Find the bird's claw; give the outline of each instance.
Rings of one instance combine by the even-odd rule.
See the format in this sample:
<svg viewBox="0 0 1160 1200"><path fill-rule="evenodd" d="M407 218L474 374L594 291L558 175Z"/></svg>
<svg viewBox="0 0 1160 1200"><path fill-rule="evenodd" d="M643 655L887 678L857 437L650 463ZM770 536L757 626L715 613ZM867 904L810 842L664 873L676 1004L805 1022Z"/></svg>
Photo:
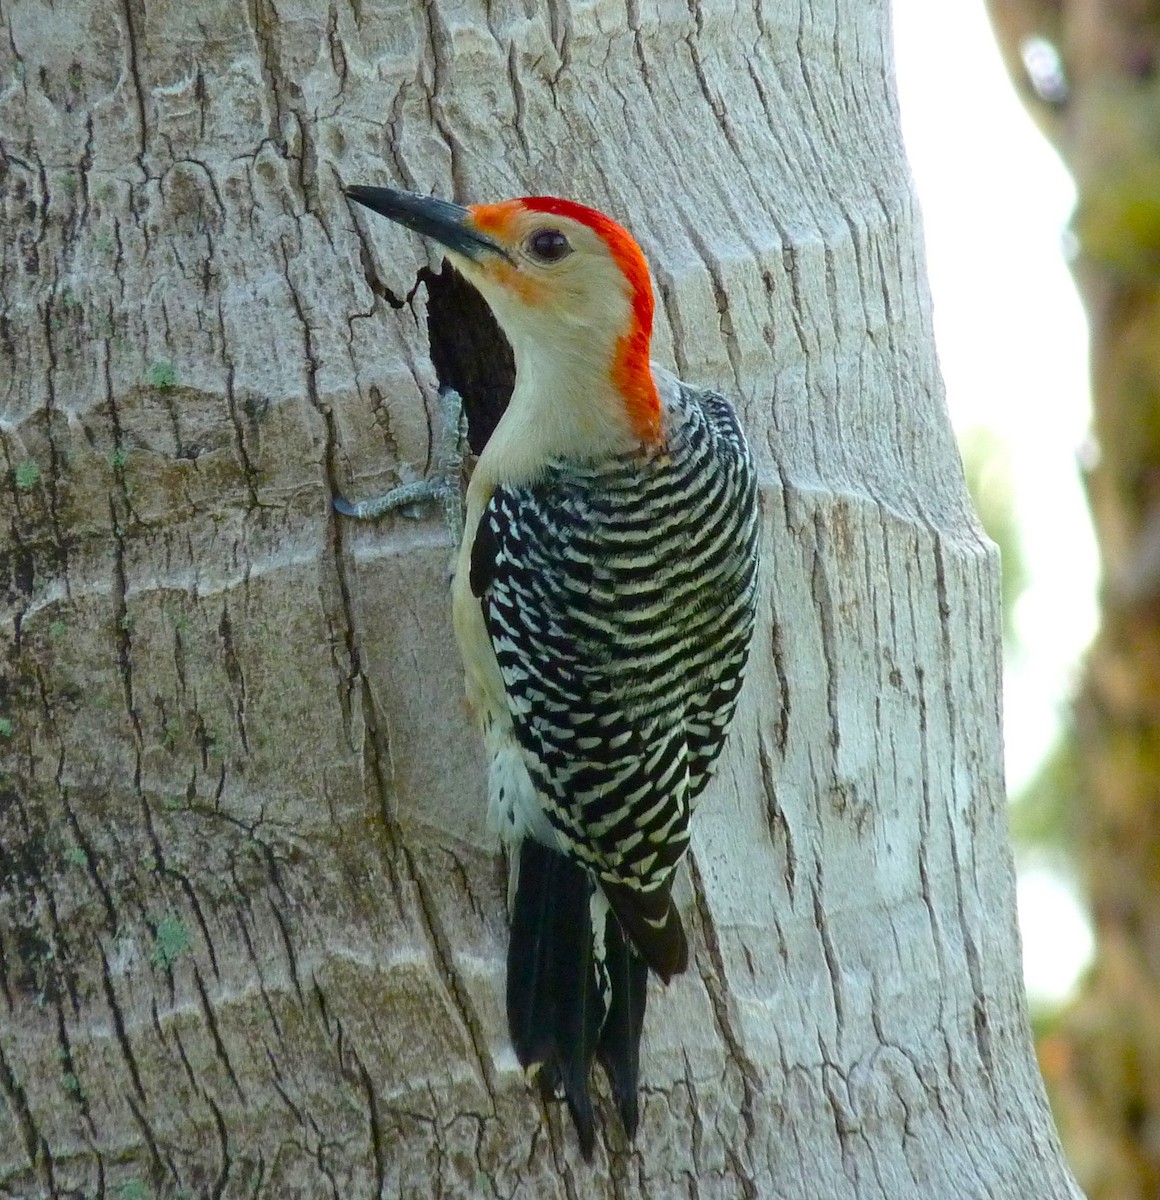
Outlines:
<svg viewBox="0 0 1160 1200"><path fill-rule="evenodd" d="M338 495L334 495L333 504L336 511L344 516L362 520L373 520L387 512L397 510L403 515L413 519L421 517L423 506L433 502L445 502L455 486L450 479L435 478L421 480L399 486L380 496L353 503Z"/></svg>
<svg viewBox="0 0 1160 1200"><path fill-rule="evenodd" d="M424 507L435 502L442 504L453 542L457 544L462 534L463 519L461 486L462 466L462 400L452 388L443 388L440 393L443 406L443 420L438 442L438 457L434 472L430 477L401 485L382 495L358 502L352 502L337 494L333 497L333 507L341 516L361 520L374 520L391 510L411 519L422 518Z"/></svg>

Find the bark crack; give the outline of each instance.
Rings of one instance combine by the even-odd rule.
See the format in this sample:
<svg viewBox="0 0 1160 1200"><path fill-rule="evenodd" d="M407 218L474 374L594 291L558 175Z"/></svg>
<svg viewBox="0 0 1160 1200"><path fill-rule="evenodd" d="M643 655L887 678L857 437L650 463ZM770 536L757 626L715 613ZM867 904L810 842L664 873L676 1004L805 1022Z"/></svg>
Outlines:
<svg viewBox="0 0 1160 1200"><path fill-rule="evenodd" d="M101 983L112 1021L115 1037L125 1063L134 1092L142 1104L148 1105L148 1101L134 1054L127 1033L123 1014L120 1007L113 984L111 967L103 945L98 943L102 968Z"/></svg>
<svg viewBox="0 0 1160 1200"><path fill-rule="evenodd" d="M380 1197L385 1194L386 1178L386 1162L381 1121L376 1090L370 1074L356 1050L352 1047L350 1052L354 1061L367 1107L368 1117L368 1130L375 1169L375 1188L374 1195Z"/></svg>
<svg viewBox="0 0 1160 1200"><path fill-rule="evenodd" d="M526 97L519 73L516 41L509 42L507 61L507 71L513 98L514 110L513 126L525 156L530 160L532 152L525 128L526 110Z"/></svg>
<svg viewBox="0 0 1160 1200"><path fill-rule="evenodd" d="M25 1088L18 1082L0 1044L0 1089L17 1124L29 1166L41 1187L50 1195L55 1195L55 1187L52 1156L46 1139L38 1130L29 1106Z"/></svg>
<svg viewBox="0 0 1160 1200"><path fill-rule="evenodd" d="M138 20L144 17L142 0L123 0L123 11L128 49L128 62L133 85L133 92L138 125L138 143L136 161L146 179L150 176L144 162L147 151L147 133L148 125L146 115L145 92L141 77L139 41L137 29Z"/></svg>
<svg viewBox="0 0 1160 1200"><path fill-rule="evenodd" d="M744 393L744 371L739 343L731 314L727 288L724 283L721 264L716 254L691 220L681 211L681 219L687 235L705 266L709 279L717 312L719 328L733 376L733 391L739 395Z"/></svg>
<svg viewBox="0 0 1160 1200"><path fill-rule="evenodd" d="M715 1022L724 1042L728 1056L739 1072L743 1094L739 1112L745 1128L745 1152L749 1163L753 1163L756 1134L755 1104L763 1092L762 1073L746 1051L742 1035L733 1027L727 969L717 934L716 924L710 911L699 866L691 855L687 859L697 909L710 962L711 969L701 968L699 973L709 999ZM757 1192L734 1147L730 1144L727 1150L746 1198L757 1197Z"/></svg>
<svg viewBox="0 0 1160 1200"><path fill-rule="evenodd" d="M815 863L813 879L812 896L814 920L829 978L834 1007L835 1029L838 1045L842 1043L847 1027L847 1020L841 967L826 916L824 901L824 870L820 854Z"/></svg>
<svg viewBox="0 0 1160 1200"><path fill-rule="evenodd" d="M223 599L221 615L218 626L218 633L221 644L223 666L234 693L234 719L243 751L248 754L250 750L247 731L246 710L246 683L235 643L228 605Z"/></svg>
<svg viewBox="0 0 1160 1200"><path fill-rule="evenodd" d="M232 1167L227 1123L220 1109L211 1096L206 1095L205 1099L212 1115L217 1133L221 1159L218 1174L212 1185L211 1200L220 1200L225 1195Z"/></svg>
<svg viewBox="0 0 1160 1200"><path fill-rule="evenodd" d="M448 987L473 1048L480 1073L480 1078L488 1094L491 1106L491 1117L497 1113L496 1099L497 1085L484 1026L456 967L451 942L443 929L436 906L421 872L417 868L409 850L404 846L401 850L401 859L418 899L418 911L428 940L443 978Z"/></svg>
<svg viewBox="0 0 1160 1200"><path fill-rule="evenodd" d="M795 902L797 867L797 849L784 810L778 801L774 781L774 769L764 729L758 728L758 747L761 783L765 802L763 808L771 843L776 847L779 842L784 842L786 859L785 879L790 908Z"/></svg>
<svg viewBox="0 0 1160 1200"><path fill-rule="evenodd" d="M827 670L826 689L826 701L830 724L830 743L835 758L841 743L841 735L838 707L838 671L840 656L836 627L836 606L826 562L828 539L824 517L820 510L815 510L813 521L814 528L813 565L811 576L811 591L818 616L824 662Z"/></svg>
<svg viewBox="0 0 1160 1200"><path fill-rule="evenodd" d="M247 1099L235 1072L221 1033L214 1008L207 991L200 971L195 962L192 973L195 986L208 1031L216 1053L241 1103L245 1106Z"/></svg>

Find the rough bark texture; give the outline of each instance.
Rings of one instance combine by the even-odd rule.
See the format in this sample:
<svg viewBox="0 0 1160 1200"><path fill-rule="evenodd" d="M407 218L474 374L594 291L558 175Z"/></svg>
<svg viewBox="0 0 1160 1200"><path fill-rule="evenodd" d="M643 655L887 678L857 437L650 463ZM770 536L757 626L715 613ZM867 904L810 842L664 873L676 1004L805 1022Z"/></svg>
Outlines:
<svg viewBox="0 0 1160 1200"><path fill-rule="evenodd" d="M1160 73L1160 4L1153 0L1057 0L1053 3L991 0L992 15L1007 62L1030 106L1075 178L1077 191L1075 275L1091 326L1093 432L1096 449L1086 480L1104 572L1100 631L1089 653L1075 712L1075 748L1080 774L1071 841L1087 887L1096 934L1096 961L1068 1012L1043 1045L1043 1056L1067 1145L1080 1177L1093 1198L1143 1200L1160 1195L1160 909ZM1045 100L1024 70L1020 52L1030 37L1047 41L1059 53L1065 89Z"/></svg>
<svg viewBox="0 0 1160 1200"><path fill-rule="evenodd" d="M970 514L941 398L912 197L896 124L886 10L881 3L484 5L250 0L250 4L17 0L0 5L0 163L4 204L0 380L5 628L0 816L0 1194L11 1196L505 1196L1074 1197L1042 1095L1025 1020L1000 760L998 563ZM438 363L484 326L426 271L418 239L350 211L341 183L388 182L472 199L547 190L593 202L630 222L652 260L661 300L657 358L737 395L764 473L765 579L751 678L719 778L705 801L680 893L693 941L692 969L666 990L654 986L645 1038L642 1129L633 1148L611 1131L588 1168L556 1106L543 1114L508 1050L502 1009L503 879L484 829L484 765L464 711L447 610L448 543L437 518L358 529L331 516L332 494L368 495L428 461ZM500 393L502 369L461 348L459 367Z"/></svg>

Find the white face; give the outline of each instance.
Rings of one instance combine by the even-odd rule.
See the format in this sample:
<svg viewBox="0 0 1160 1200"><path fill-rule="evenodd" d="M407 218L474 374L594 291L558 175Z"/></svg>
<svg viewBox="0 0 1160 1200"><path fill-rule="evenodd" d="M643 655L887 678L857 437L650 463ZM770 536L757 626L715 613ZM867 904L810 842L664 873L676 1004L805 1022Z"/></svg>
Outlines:
<svg viewBox="0 0 1160 1200"><path fill-rule="evenodd" d="M648 269L640 249L625 229L597 211L563 199L532 197L467 208L437 198L386 188L356 186L345 189L352 200L442 245L450 261L484 296L512 346L516 362L516 385L510 402L476 468L494 481L532 478L552 457L614 453L662 438L660 399L648 357L654 302Z"/></svg>
<svg viewBox="0 0 1160 1200"><path fill-rule="evenodd" d="M633 318L630 285L606 241L588 226L566 216L528 210L517 201L471 209L474 223L506 251L508 258L488 252L475 259L449 252L452 262L488 301L517 354L558 355L573 362L577 357L610 363L618 340L630 330Z"/></svg>

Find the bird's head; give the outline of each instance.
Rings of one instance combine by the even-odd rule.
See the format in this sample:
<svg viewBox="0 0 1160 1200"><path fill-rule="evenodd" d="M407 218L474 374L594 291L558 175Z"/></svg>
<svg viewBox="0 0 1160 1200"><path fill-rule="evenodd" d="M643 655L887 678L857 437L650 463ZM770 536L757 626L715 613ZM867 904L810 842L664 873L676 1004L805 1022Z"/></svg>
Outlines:
<svg viewBox="0 0 1160 1200"><path fill-rule="evenodd" d="M518 371L535 371L542 386L555 386L554 376L610 387L622 400L633 433L646 441L658 437L661 409L649 362L654 302L647 264L637 244L624 228L600 212L571 201L548 197L528 197L467 208L431 197L383 188L349 187L346 194L364 206L440 243L450 261L484 296L513 347Z"/></svg>

